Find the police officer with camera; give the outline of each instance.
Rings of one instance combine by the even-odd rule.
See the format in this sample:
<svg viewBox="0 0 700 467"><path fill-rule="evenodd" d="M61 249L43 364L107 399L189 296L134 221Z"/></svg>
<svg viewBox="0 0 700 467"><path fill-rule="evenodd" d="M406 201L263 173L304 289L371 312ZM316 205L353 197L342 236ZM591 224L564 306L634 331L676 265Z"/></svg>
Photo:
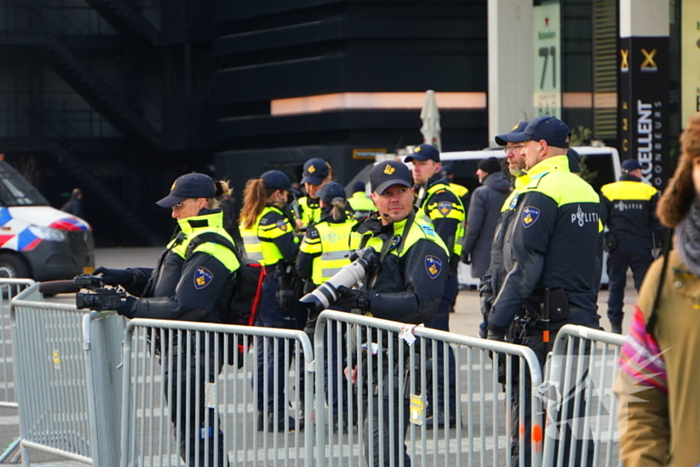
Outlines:
<svg viewBox="0 0 700 467"><path fill-rule="evenodd" d="M154 268L133 268L122 270L99 267L94 272L106 285L122 285L130 294L141 298L128 297L116 311L127 318L145 318L220 323L229 303L234 275L240 264L231 248L233 241L224 228L222 211L216 208L216 198L222 194L221 186L205 174L191 173L180 177L173 183L170 194L156 203L160 207L172 209L172 217L177 219L180 232L169 244ZM205 383L215 381L223 361L222 355L204 354L205 345L200 345L201 353L196 352L197 345L195 341L182 343L182 349L160 349L165 378L164 386L170 388L170 412L172 422L180 432L180 452L187 465L193 466L198 459L199 465L228 466L221 429L218 430L218 452L214 451L213 427L204 427L206 419L213 425L215 418L214 410L205 408L205 398L187 400L185 394L189 389L192 394L205 394ZM201 242L196 238L204 234L218 236L222 242L207 241ZM192 355L190 367L185 369L187 352ZM192 415L191 420L185 420L188 409ZM166 361L171 354L174 362ZM178 362L184 368L180 374ZM177 405L178 393L182 402ZM199 413L199 420L195 419L195 413ZM205 438L200 433L210 433ZM205 368L209 368L209 374L205 374ZM209 347L214 348L213 341Z"/></svg>
<svg viewBox="0 0 700 467"><path fill-rule="evenodd" d="M370 267L364 279L362 288L356 289L340 287L342 295L336 305L351 309L358 309L374 317L415 324L431 322L442 298L449 265L449 255L445 245L430 223L414 213L413 206L414 195L411 173L405 164L395 161L386 161L376 165L370 173L371 195L378 212L372 215L360 225L357 231L362 235L360 248L371 247L377 252L378 267ZM365 421L365 449L372 443L374 456L368 460L369 465L378 466L382 456L385 465L389 465L389 449L393 450L395 461L404 456L406 466L411 465L405 446L401 452L398 440L404 440L408 421L408 400L405 381L396 381L394 399L397 405L393 410L394 424L397 433L393 439L389 438L389 395L387 390L382 391L383 403L380 415L377 392L373 392L372 414L365 414L373 419L373 433L369 432L368 418ZM398 376L398 368L384 368L383 382ZM404 426L398 426L398 414L401 409L404 413ZM379 427L381 421L384 439L379 440ZM367 361L359 365L367 366ZM351 373L356 376L356 368Z"/></svg>
<svg viewBox="0 0 700 467"><path fill-rule="evenodd" d="M569 144L570 131L567 125L555 117L546 116L533 119L521 133L508 134L508 142L521 143L530 182L520 192L514 202L515 217L506 235L503 259L508 274L488 316L488 339L503 340L517 315L520 342L534 350L543 368L547 354L559 328L566 324L576 324L598 329L596 276L600 243L599 197L589 184L569 171L569 162L566 155ZM522 465L529 465L529 423L530 417L529 394L526 394L525 420L519 422L526 427L524 431L526 452L519 454L517 434L513 438L513 456L521 458Z"/></svg>

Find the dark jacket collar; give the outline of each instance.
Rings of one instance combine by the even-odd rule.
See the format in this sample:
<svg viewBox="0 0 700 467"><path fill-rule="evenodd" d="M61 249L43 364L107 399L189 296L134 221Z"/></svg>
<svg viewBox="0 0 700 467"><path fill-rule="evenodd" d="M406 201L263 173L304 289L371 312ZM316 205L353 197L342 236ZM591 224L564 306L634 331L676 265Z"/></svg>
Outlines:
<svg viewBox="0 0 700 467"><path fill-rule="evenodd" d="M619 180L622 181L628 181L641 182L641 180L640 178L628 173L626 173L621 175Z"/></svg>

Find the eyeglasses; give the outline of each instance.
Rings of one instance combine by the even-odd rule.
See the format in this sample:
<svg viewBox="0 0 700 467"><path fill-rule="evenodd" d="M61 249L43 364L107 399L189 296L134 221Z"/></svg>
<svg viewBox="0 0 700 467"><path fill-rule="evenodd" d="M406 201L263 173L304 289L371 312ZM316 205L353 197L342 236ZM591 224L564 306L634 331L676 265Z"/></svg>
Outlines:
<svg viewBox="0 0 700 467"><path fill-rule="evenodd" d="M520 150L526 146L524 145L519 145L517 146L508 147L504 148L505 155L511 152L515 152Z"/></svg>
<svg viewBox="0 0 700 467"><path fill-rule="evenodd" d="M181 210L186 204L186 202L190 199L188 198L172 206L172 210L174 211Z"/></svg>

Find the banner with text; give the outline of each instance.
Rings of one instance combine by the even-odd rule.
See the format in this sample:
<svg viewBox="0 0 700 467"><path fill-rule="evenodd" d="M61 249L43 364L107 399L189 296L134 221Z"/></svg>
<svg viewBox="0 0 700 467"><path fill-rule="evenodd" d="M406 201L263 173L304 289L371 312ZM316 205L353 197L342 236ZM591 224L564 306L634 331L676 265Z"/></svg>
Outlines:
<svg viewBox="0 0 700 467"><path fill-rule="evenodd" d="M533 58L534 82L533 96L534 100L535 117L548 115L561 118L561 34L560 5L558 0L544 1L538 6L533 7L534 54Z"/></svg>
<svg viewBox="0 0 700 467"><path fill-rule="evenodd" d="M638 160L642 168L643 180L659 189L663 187L670 175L668 162L669 156L668 128L669 116L669 37L622 37L620 41L619 63L620 83L619 101L620 123L620 153L622 160L633 158Z"/></svg>

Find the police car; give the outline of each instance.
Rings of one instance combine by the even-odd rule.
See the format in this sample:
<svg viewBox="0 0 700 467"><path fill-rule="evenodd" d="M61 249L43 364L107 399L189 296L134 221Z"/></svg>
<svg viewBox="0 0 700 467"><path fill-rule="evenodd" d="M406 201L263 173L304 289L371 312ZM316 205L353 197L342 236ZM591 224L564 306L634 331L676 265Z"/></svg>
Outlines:
<svg viewBox="0 0 700 467"><path fill-rule="evenodd" d="M7 162L0 160L0 278L31 278L37 281L43 281L72 278L77 274L93 272L94 267L94 247L91 227L87 222L77 217L51 207L43 196Z"/></svg>

